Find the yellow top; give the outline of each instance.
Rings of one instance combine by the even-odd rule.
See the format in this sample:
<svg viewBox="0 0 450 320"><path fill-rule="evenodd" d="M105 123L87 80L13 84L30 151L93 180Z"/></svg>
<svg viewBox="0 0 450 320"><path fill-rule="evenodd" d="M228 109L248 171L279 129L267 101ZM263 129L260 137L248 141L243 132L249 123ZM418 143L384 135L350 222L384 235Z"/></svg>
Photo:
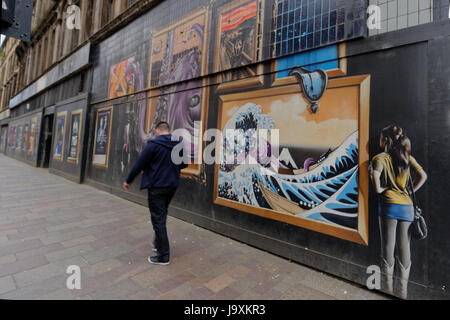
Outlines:
<svg viewBox="0 0 450 320"><path fill-rule="evenodd" d="M412 205L413 203L406 189L406 187L410 173L410 168L412 167L418 172L423 169L411 155L409 161L410 167L404 172L397 175L394 169L391 156L387 153L381 153L372 158L372 165L373 169L381 173L381 186L388 188L381 195L382 202L386 203L408 205Z"/></svg>

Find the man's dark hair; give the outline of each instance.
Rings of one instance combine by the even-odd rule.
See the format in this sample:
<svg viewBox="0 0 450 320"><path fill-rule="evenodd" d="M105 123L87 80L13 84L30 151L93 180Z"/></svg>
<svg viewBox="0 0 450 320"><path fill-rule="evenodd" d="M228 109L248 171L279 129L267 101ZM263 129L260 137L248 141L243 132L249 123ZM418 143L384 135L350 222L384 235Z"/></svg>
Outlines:
<svg viewBox="0 0 450 320"><path fill-rule="evenodd" d="M170 127L168 123L164 121L159 122L156 126L155 129L159 129L157 130L164 132L170 131Z"/></svg>

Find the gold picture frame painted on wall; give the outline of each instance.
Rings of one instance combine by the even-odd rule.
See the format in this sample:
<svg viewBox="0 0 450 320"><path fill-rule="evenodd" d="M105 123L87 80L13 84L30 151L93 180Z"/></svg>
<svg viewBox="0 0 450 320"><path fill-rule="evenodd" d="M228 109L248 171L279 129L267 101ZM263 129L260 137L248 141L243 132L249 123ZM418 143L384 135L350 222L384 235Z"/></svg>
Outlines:
<svg viewBox="0 0 450 320"><path fill-rule="evenodd" d="M203 150L203 133L206 128L207 116L207 103L209 95L208 82L207 78L202 76L206 74L208 61L208 44L209 34L208 30L209 20L208 11L202 8L189 14L180 20L156 32L152 37L149 56L148 85L150 89L147 94L146 131L149 136L154 136L154 126L160 121L168 121L172 131L179 129L185 129L189 131L192 139L191 143L192 159L197 158L199 163L193 163L181 171L181 176L197 179L204 180L204 167L201 162Z"/></svg>
<svg viewBox="0 0 450 320"><path fill-rule="evenodd" d="M81 136L82 126L82 108L71 113L70 127L70 131L69 138L70 138L68 152L67 161L73 163L78 163Z"/></svg>
<svg viewBox="0 0 450 320"><path fill-rule="evenodd" d="M96 122L94 134L94 143L92 163L94 166L102 168L108 168L110 146L111 134L113 115L113 106L106 106L108 107L103 107L96 110Z"/></svg>
<svg viewBox="0 0 450 320"><path fill-rule="evenodd" d="M216 14L217 20L215 34L216 39L214 47L214 55L213 68L214 72L219 72L216 78L217 85L216 92L222 92L230 91L242 88L250 88L264 86L264 67L262 63L256 64L261 60L263 39L264 9L265 0L236 0L219 7Z"/></svg>
<svg viewBox="0 0 450 320"><path fill-rule="evenodd" d="M30 157L31 156L34 154L35 148L36 135L37 127L37 117L33 117L31 120L30 127L30 133L29 142L27 148L27 153Z"/></svg>
<svg viewBox="0 0 450 320"><path fill-rule="evenodd" d="M320 102L320 108L316 115L310 112L298 85L294 85L219 96L218 129L238 129L243 122L248 128L250 123L265 124L269 130L279 129L280 156L279 160L284 169L271 174L261 169L260 154L257 165L229 163L223 161L226 157L228 143L226 139L217 140L214 188L214 203L248 213L283 222L356 243L368 245L368 164L370 75L330 79L326 91ZM293 168L289 158L294 164L304 160L303 167L299 166ZM288 151L281 161L284 146ZM246 150L246 157L252 154L252 150ZM330 188L332 180L335 187Z"/></svg>
<svg viewBox="0 0 450 320"><path fill-rule="evenodd" d="M337 44L338 68L331 69L325 70L329 78L338 77L347 75L347 67L346 48L346 44L344 43ZM272 74L271 78L272 86L278 86L294 84L299 83L295 76L290 76L279 78L277 78L277 59L274 59L271 64ZM311 51L319 50L322 48L318 48ZM307 70L309 66L305 66ZM301 52L297 54L302 54Z"/></svg>
<svg viewBox="0 0 450 320"><path fill-rule="evenodd" d="M55 136L53 152L53 159L58 161L62 161L63 159L65 143L66 120L67 112L65 111L63 112L58 112L56 116L55 131Z"/></svg>

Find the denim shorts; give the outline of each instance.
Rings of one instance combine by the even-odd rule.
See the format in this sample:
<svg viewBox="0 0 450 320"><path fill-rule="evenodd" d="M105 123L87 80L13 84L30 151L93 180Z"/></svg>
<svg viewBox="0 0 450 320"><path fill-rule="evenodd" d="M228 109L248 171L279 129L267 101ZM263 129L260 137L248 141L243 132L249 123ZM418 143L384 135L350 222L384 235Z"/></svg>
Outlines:
<svg viewBox="0 0 450 320"><path fill-rule="evenodd" d="M378 206L378 210L379 216L385 217L387 218L400 220L412 222L414 219L414 206L412 205L394 204L388 203L384 203L380 202Z"/></svg>

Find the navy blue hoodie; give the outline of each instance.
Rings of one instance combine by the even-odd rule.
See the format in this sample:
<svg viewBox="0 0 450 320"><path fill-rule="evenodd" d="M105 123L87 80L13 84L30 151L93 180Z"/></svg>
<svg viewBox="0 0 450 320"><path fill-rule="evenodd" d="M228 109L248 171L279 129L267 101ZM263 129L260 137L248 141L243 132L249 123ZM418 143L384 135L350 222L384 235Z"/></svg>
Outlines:
<svg viewBox="0 0 450 320"><path fill-rule="evenodd" d="M179 183L180 170L188 166L184 164L177 165L172 162L171 157L172 150L180 141L171 141L171 134L157 136L155 139L148 142L144 150L141 154L131 170L126 180L126 183L131 184L137 175L141 172L143 172L140 189L144 189L154 187L177 187Z"/></svg>

